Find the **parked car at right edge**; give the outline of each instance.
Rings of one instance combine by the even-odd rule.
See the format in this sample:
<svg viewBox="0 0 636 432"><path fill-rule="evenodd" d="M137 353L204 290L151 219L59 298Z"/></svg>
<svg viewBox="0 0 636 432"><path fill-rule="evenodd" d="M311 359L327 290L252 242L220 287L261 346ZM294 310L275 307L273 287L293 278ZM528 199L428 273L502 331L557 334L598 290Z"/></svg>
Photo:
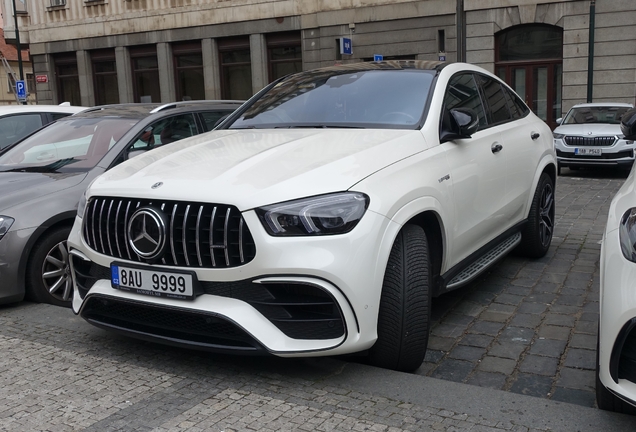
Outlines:
<svg viewBox="0 0 636 432"><path fill-rule="evenodd" d="M621 132L620 123L625 112L633 107L633 105L624 103L586 103L573 106L562 120L556 120L559 124L553 133L559 168L566 167L574 170L582 167L601 166L612 166L630 169L634 162L634 140L626 138Z"/></svg>
<svg viewBox="0 0 636 432"><path fill-rule="evenodd" d="M636 414L636 180L636 173L634 169L611 202L607 224L602 243L600 263L600 315L598 337L596 384L597 405L602 409L626 413ZM636 140L636 109L624 113L621 128L626 139Z"/></svg>

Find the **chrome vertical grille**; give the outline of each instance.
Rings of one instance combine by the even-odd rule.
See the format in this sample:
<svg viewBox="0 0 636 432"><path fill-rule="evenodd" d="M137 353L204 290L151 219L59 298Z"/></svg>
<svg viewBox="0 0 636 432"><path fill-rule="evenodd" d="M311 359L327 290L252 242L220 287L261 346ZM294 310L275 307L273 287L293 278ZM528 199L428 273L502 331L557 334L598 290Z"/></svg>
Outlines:
<svg viewBox="0 0 636 432"><path fill-rule="evenodd" d="M613 145L617 139L615 136L598 136L594 137L576 136L566 136L565 139L566 144L570 146L597 146L608 147Z"/></svg>
<svg viewBox="0 0 636 432"><path fill-rule="evenodd" d="M236 267L250 262L255 256L255 245L250 232L239 210L233 206L218 204L123 198L94 197L88 203L84 214L83 225L83 237L90 248L100 253L117 259L144 262L130 248L128 234L128 224L136 209L147 206L162 212L165 218L168 243L161 261L163 265L197 268L223 268Z"/></svg>

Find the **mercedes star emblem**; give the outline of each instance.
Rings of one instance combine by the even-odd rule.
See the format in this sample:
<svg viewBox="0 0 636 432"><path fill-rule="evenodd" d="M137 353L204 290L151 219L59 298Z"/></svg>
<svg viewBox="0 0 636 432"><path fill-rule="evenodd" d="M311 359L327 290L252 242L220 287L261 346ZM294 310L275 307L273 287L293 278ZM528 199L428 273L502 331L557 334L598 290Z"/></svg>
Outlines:
<svg viewBox="0 0 636 432"><path fill-rule="evenodd" d="M131 217L128 224L128 241L130 246L137 255L141 258L150 260L159 257L163 252L166 241L166 229L164 221L161 214L155 209L148 207L142 207L135 212Z"/></svg>

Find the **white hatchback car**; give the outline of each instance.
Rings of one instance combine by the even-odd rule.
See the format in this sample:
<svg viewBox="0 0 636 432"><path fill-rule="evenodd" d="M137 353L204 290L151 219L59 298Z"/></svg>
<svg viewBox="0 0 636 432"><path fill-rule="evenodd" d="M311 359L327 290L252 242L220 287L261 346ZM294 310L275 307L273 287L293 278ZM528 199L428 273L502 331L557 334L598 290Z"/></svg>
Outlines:
<svg viewBox="0 0 636 432"><path fill-rule="evenodd" d="M586 103L573 106L562 120L556 120L560 123L553 133L559 167L567 167L571 169L576 169L587 166L617 166L630 169L634 161L634 152L635 144L633 139L627 139L621 132L620 126L621 118L625 112L633 107L633 105L624 103Z"/></svg>
<svg viewBox="0 0 636 432"><path fill-rule="evenodd" d="M271 84L231 115L218 130L146 153L103 174L89 187L68 240L75 287L73 310L92 324L139 338L201 349L245 353L268 353L280 356L317 356L368 351L371 364L401 370L413 370L421 366L428 340L431 298L466 284L512 249L533 257L544 256L550 245L554 222L556 161L550 128L535 116L508 86L483 69L468 64L412 61L351 64L297 73Z"/></svg>
<svg viewBox="0 0 636 432"><path fill-rule="evenodd" d="M601 249L600 270L600 317L596 390L598 406L603 409L627 413L636 414L636 291L634 287L636 283L636 174L633 169L628 178L613 199L611 204L606 228ZM627 138L636 139L636 110L629 110L623 117L623 133Z"/></svg>

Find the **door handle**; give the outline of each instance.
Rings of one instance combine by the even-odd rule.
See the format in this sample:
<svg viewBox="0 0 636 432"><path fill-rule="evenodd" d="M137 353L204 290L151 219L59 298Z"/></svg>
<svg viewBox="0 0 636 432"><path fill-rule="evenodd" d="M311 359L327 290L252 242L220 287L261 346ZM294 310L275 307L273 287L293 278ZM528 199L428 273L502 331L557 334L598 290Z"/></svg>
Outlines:
<svg viewBox="0 0 636 432"><path fill-rule="evenodd" d="M503 148L503 147L501 144L497 143L493 143L491 147L492 154L500 152Z"/></svg>
<svg viewBox="0 0 636 432"><path fill-rule="evenodd" d="M540 134L536 132L532 132L531 135L531 139L534 140L538 139L540 136Z"/></svg>

